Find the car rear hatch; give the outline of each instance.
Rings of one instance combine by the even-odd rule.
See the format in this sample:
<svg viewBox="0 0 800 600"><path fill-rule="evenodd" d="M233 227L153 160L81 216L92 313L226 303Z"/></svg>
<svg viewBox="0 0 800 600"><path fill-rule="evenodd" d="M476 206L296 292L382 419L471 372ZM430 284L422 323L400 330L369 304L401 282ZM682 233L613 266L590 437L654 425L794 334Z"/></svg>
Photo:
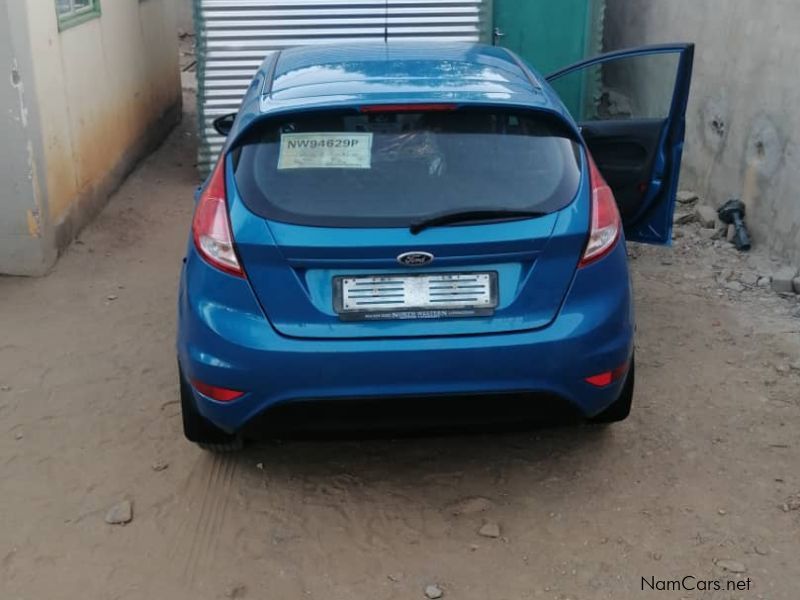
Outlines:
<svg viewBox="0 0 800 600"><path fill-rule="evenodd" d="M481 108L459 109L438 106L313 113L266 120L235 144L228 167L228 198L236 248L254 292L276 330L287 336L306 338L379 338L484 334L529 330L547 326L556 316L572 280L586 242L589 227L588 188L583 155L568 126L550 114Z"/></svg>

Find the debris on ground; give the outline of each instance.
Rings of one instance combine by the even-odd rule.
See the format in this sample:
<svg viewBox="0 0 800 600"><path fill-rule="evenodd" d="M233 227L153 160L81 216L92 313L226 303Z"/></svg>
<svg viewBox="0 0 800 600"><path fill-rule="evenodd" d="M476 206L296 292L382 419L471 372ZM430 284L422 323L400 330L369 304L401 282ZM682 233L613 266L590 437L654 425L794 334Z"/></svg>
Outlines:
<svg viewBox="0 0 800 600"><path fill-rule="evenodd" d="M487 498L483 497L469 497L457 501L451 504L447 507L447 511L454 516L458 516L476 514L488 511L495 506L493 502Z"/></svg>
<svg viewBox="0 0 800 600"><path fill-rule="evenodd" d="M748 570L745 565L739 561L723 559L715 561L715 565L727 572L737 574L744 573Z"/></svg>
<svg viewBox="0 0 800 600"><path fill-rule="evenodd" d="M163 471L167 469L169 465L167 462L161 461L157 461L151 465L152 470L158 472L159 472Z"/></svg>
<svg viewBox="0 0 800 600"><path fill-rule="evenodd" d="M431 600L435 600L443 597L444 593L442 589L436 584L432 584L425 587L424 591L425 597Z"/></svg>
<svg viewBox="0 0 800 600"><path fill-rule="evenodd" d="M690 205L695 203L699 200L699 196L696 192L690 191L680 191L677 195L677 200L678 204L683 205Z"/></svg>
<svg viewBox="0 0 800 600"><path fill-rule="evenodd" d="M796 511L800 510L800 493L797 494L786 499L781 508L785 512L789 512Z"/></svg>
<svg viewBox="0 0 800 600"><path fill-rule="evenodd" d="M695 220L697 220L703 228L713 230L717 229L717 212L711 207L704 205L700 205L696 207L695 214Z"/></svg>
<svg viewBox="0 0 800 600"><path fill-rule="evenodd" d="M746 205L740 200L736 199L732 199L727 202L719 209L718 214L720 221L727 226L726 240L730 242L741 252L749 252L752 247L751 239L744 221L746 213Z"/></svg>
<svg viewBox="0 0 800 600"><path fill-rule="evenodd" d="M479 529L478 534L483 537L492 538L499 538L501 534L500 526L496 523L491 521L486 521L483 526Z"/></svg>
<svg viewBox="0 0 800 600"><path fill-rule="evenodd" d="M779 294L784 293L788 294L795 293L794 285L794 281L798 274L796 267L784 266L777 270L772 276L772 290Z"/></svg>
<svg viewBox="0 0 800 600"><path fill-rule="evenodd" d="M124 525L132 521L133 515L132 504L129 500L125 500L111 507L108 511L105 517L105 522L114 525Z"/></svg>
<svg viewBox="0 0 800 600"><path fill-rule="evenodd" d="M238 584L231 586L225 594L226 598L237 600L241 599L246 597L247 591L247 586L243 584Z"/></svg>

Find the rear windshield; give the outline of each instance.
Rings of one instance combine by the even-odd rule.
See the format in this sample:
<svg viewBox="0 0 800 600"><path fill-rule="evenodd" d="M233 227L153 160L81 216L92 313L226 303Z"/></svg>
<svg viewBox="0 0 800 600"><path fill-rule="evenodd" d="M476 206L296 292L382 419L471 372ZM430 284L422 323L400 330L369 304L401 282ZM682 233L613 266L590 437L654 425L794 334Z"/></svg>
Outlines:
<svg viewBox="0 0 800 600"><path fill-rule="evenodd" d="M355 113L305 113L265 123L239 143L234 153L236 183L243 200L250 210L268 219L302 225L391 227L408 225L419 220L455 211L508 209L549 213L566 207L576 195L580 179L579 148L562 125L535 113L463 109L450 111Z"/></svg>

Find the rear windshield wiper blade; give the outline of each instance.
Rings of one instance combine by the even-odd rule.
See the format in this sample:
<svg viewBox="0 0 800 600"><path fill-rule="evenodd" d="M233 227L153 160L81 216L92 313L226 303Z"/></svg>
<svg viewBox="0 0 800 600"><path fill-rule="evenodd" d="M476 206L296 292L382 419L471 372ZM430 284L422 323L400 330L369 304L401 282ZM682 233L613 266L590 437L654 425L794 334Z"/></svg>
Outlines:
<svg viewBox="0 0 800 600"><path fill-rule="evenodd" d="M549 213L533 211L514 210L502 209L493 209L491 210L480 210L462 211L447 213L436 216L413 223L410 227L410 231L414 236L427 229L436 227L463 223L487 221L536 218L545 216Z"/></svg>

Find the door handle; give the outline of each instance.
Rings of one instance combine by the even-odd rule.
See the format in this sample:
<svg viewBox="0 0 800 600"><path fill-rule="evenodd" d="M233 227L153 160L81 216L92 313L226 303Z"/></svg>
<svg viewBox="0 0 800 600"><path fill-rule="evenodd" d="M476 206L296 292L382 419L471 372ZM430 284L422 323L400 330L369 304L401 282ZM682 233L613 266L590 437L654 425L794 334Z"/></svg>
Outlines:
<svg viewBox="0 0 800 600"><path fill-rule="evenodd" d="M507 35L507 34L502 31L499 27L495 27L493 31L493 46L497 46L500 40Z"/></svg>

